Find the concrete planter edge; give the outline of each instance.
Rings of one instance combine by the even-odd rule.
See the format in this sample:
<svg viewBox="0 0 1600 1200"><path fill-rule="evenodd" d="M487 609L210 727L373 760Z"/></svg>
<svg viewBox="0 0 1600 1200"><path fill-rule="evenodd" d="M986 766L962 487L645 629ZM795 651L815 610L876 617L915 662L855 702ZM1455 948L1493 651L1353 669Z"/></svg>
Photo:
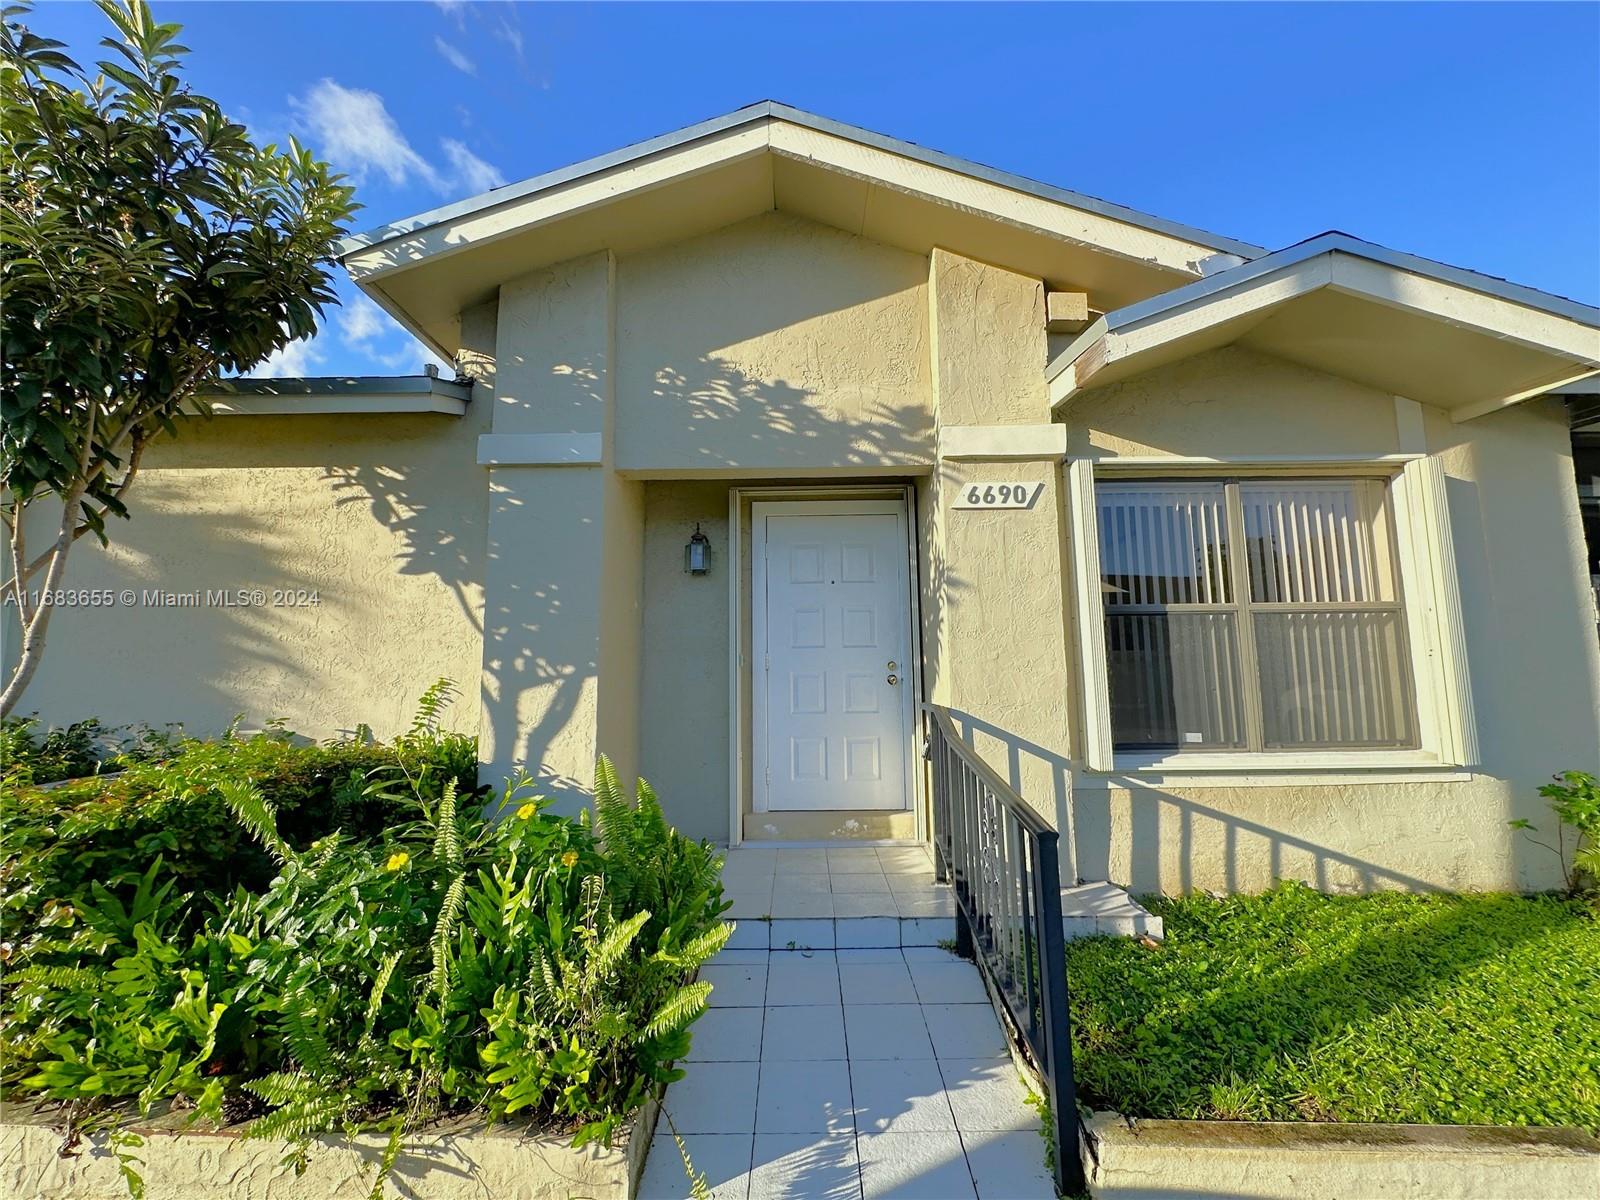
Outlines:
<svg viewBox="0 0 1600 1200"><path fill-rule="evenodd" d="M660 1108L658 1095L645 1104L609 1149L595 1144L573 1150L566 1137L536 1134L511 1121L489 1129L480 1118L447 1121L411 1135L385 1186L384 1197L408 1200L634 1200ZM327 1134L314 1141L307 1170L298 1177L282 1163L284 1143L243 1140L235 1130L185 1128L181 1116L155 1117L125 1126L145 1139L132 1153L140 1159L147 1200L186 1200L199 1195L227 1196L239 1200L364 1200L373 1184L373 1172L388 1139L379 1133L351 1138ZM129 1194L105 1131L85 1135L70 1155L62 1156L63 1120L59 1109L7 1104L0 1116L0 1195L32 1200L126 1200Z"/></svg>
<svg viewBox="0 0 1600 1200"><path fill-rule="evenodd" d="M1087 1120L1086 1174L1095 1200L1199 1200L1203 1197L1248 1197L1252 1200L1331 1200L1355 1196L1432 1200L1514 1196L1522 1200L1563 1200L1592 1193L1600 1179L1600 1140L1579 1129L1385 1124L1203 1121L1130 1119L1113 1112L1100 1112Z"/></svg>

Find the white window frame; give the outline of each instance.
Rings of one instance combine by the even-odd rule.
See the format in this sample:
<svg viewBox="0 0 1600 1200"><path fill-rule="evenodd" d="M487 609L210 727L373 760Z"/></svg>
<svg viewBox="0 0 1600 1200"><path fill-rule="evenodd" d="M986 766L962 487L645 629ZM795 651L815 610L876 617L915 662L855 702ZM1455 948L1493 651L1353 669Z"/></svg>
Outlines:
<svg viewBox="0 0 1600 1200"><path fill-rule="evenodd" d="M1083 767L1113 784L1171 784L1189 776L1213 786L1282 785L1288 777L1309 781L1343 782L1353 778L1371 782L1427 776L1468 777L1479 755L1443 468L1437 455L1386 454L1354 459L1310 456L1272 459L1153 457L1073 458L1065 464L1068 526L1084 736ZM1362 475L1387 479L1416 701L1419 748L1325 751L1118 752L1113 747L1095 489L1096 478L1135 478L1157 474L1206 478L1243 473L1297 477Z"/></svg>

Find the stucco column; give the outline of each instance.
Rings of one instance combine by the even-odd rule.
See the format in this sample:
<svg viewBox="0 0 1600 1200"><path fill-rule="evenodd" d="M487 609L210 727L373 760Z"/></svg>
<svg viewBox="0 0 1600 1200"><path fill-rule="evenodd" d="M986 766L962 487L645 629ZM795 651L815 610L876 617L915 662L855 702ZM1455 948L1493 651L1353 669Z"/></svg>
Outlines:
<svg viewBox="0 0 1600 1200"><path fill-rule="evenodd" d="M636 765L638 656L642 547L641 488L613 468L615 327L614 262L606 252L537 271L504 285L499 296L493 431L480 442L479 458L490 470L482 692L481 750L484 778L496 784L518 767L525 767L567 812L582 804L590 790L596 754L609 753L626 781Z"/></svg>
<svg viewBox="0 0 1600 1200"><path fill-rule="evenodd" d="M1046 344L1043 282L936 249L931 257L929 301L934 407L940 442L939 466L927 492L928 589L937 611L930 622L937 636L925 639L931 697L955 711L974 746L1029 802L1063 832L1062 875L1073 876L1069 831L1069 664L1065 641L1064 512L1059 427L1051 425L1045 380ZM952 507L969 488L1005 483L1037 484L1037 498L1025 509L964 509Z"/></svg>

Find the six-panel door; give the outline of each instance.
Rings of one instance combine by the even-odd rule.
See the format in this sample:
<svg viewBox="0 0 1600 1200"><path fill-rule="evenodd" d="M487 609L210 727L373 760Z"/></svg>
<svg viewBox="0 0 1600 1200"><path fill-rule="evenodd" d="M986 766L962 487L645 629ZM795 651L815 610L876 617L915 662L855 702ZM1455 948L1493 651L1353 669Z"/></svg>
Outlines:
<svg viewBox="0 0 1600 1200"><path fill-rule="evenodd" d="M770 513L757 510L762 561L758 571L756 669L757 806L768 810L899 809L907 808L906 765L910 680L907 658L910 630L906 542L900 511Z"/></svg>

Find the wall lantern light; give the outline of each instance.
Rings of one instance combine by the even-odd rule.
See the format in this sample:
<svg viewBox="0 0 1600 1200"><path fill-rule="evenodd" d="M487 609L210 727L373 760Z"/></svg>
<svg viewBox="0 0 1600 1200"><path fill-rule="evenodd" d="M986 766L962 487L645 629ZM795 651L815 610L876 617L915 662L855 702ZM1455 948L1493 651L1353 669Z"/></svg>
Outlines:
<svg viewBox="0 0 1600 1200"><path fill-rule="evenodd" d="M685 572L694 575L703 575L709 573L711 560L711 547L709 539L701 530L698 521L694 533L685 547Z"/></svg>

